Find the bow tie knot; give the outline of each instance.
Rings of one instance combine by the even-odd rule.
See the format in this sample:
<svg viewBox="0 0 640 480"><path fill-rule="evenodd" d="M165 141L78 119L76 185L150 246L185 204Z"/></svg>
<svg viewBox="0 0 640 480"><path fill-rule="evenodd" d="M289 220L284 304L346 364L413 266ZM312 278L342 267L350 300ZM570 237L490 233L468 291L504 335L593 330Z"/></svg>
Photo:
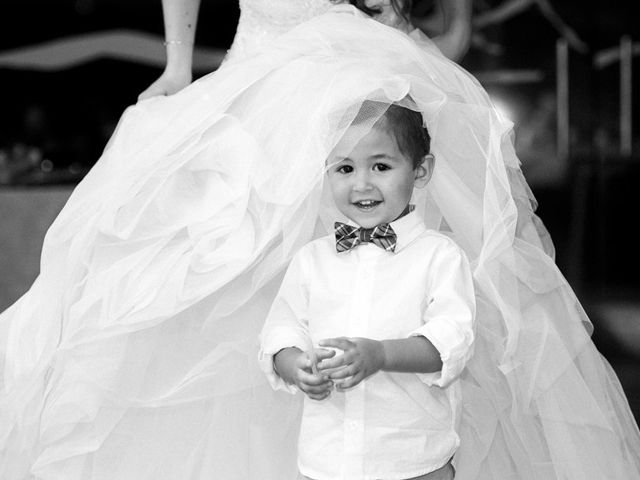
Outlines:
<svg viewBox="0 0 640 480"><path fill-rule="evenodd" d="M370 242L387 251L395 252L397 236L392 227L388 224L382 224L372 228L368 228L356 227L339 222L335 222L336 251L340 253L351 249L362 243L366 243Z"/></svg>

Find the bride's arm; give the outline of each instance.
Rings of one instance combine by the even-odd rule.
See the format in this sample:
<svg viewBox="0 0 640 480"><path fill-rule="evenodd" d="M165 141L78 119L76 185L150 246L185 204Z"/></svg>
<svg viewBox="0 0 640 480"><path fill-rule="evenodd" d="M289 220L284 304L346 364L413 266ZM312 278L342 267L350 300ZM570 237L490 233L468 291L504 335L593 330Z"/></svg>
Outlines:
<svg viewBox="0 0 640 480"><path fill-rule="evenodd" d="M165 70L160 77L138 96L138 100L143 100L154 96L174 94L192 82L192 60L195 35L200 0L162 0L163 15L165 30L165 40L167 59Z"/></svg>
<svg viewBox="0 0 640 480"><path fill-rule="evenodd" d="M468 50L471 38L471 24L472 4L471 0L441 0L439 2L443 12L444 22L444 28L443 33L433 38L433 41L444 55L450 59L456 61L460 60Z"/></svg>

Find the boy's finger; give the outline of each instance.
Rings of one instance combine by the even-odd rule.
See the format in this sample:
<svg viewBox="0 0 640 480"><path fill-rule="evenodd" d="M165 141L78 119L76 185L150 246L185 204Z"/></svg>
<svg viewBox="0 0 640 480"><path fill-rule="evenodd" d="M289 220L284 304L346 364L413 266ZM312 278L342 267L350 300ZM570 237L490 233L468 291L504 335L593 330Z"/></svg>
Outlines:
<svg viewBox="0 0 640 480"><path fill-rule="evenodd" d="M329 397L331 393L330 391L323 394L307 394L308 397L314 400L321 401L319 400L323 400Z"/></svg>
<svg viewBox="0 0 640 480"><path fill-rule="evenodd" d="M350 377L345 380L339 382L336 382L336 389L340 391L344 391L354 387L359 384L362 379L360 375L357 375Z"/></svg>
<svg viewBox="0 0 640 480"><path fill-rule="evenodd" d="M342 350L346 350L356 345L351 341L345 337L338 337L336 338L331 338L325 339L319 342L319 345L323 347L330 347L337 348Z"/></svg>
<svg viewBox="0 0 640 480"><path fill-rule="evenodd" d="M311 362L309 358L306 354L300 354L295 360L295 366L301 369L309 369L311 365Z"/></svg>
<svg viewBox="0 0 640 480"><path fill-rule="evenodd" d="M318 349L314 349L316 357L316 359L318 362L334 357L336 354L335 350L328 349L322 348L316 348Z"/></svg>
<svg viewBox="0 0 640 480"><path fill-rule="evenodd" d="M329 373L328 377L332 380L344 379L352 376L357 374L357 369L353 366L347 366L333 371Z"/></svg>
<svg viewBox="0 0 640 480"><path fill-rule="evenodd" d="M332 375L336 372L337 372L345 368L346 367L339 367L337 368L331 368L320 370L320 374L329 379L332 379Z"/></svg>
<svg viewBox="0 0 640 480"><path fill-rule="evenodd" d="M322 360L318 365L318 369L323 370L337 368L341 367L348 364L349 357L343 354L330 359Z"/></svg>
<svg viewBox="0 0 640 480"><path fill-rule="evenodd" d="M333 385L331 384L324 384L319 386L315 386L303 384L304 385L301 385L303 391L308 394L310 393L315 394L322 394L328 392L329 392L333 389Z"/></svg>
<svg viewBox="0 0 640 480"><path fill-rule="evenodd" d="M300 382L305 384L312 385L320 385L324 383L330 382L327 376L308 373L306 371L302 370L298 375Z"/></svg>
<svg viewBox="0 0 640 480"><path fill-rule="evenodd" d="M309 387L304 390L306 394L311 394L318 395L325 394L329 392L333 389L327 388L313 387Z"/></svg>

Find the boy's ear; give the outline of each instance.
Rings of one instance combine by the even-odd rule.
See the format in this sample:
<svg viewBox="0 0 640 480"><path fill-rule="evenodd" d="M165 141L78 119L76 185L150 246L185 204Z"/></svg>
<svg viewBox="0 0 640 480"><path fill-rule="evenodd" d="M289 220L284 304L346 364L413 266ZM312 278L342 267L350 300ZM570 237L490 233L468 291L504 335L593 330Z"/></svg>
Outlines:
<svg viewBox="0 0 640 480"><path fill-rule="evenodd" d="M425 187L428 183L432 175L434 166L435 158L432 154L426 154L423 158L419 166L415 168L415 175L414 186L417 188L421 188Z"/></svg>

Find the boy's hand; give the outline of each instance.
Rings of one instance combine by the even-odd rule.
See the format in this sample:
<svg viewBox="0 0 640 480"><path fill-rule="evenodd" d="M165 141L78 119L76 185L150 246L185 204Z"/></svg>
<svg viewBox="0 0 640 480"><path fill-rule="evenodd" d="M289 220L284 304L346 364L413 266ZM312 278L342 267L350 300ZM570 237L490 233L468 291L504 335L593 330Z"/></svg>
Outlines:
<svg viewBox="0 0 640 480"><path fill-rule="evenodd" d="M336 390L342 391L355 386L366 378L382 369L385 363L385 353L381 342L365 338L349 338L341 337L327 339L320 342L320 347L328 347L337 348L345 352L341 355L319 362L318 366L320 373L328 370L330 379L335 381Z"/></svg>
<svg viewBox="0 0 640 480"><path fill-rule="evenodd" d="M324 349L313 349L313 352L303 352L295 359L294 383L310 398L316 400L323 400L329 396L334 386L334 382L325 375L318 373L316 366L318 362L328 359L334 356L335 352Z"/></svg>
<svg viewBox="0 0 640 480"><path fill-rule="evenodd" d="M287 348L277 354L275 360L276 366L280 376L290 383L294 384L311 399L318 400L322 400L328 397L331 393L333 389L334 383L328 376L318 372L315 363L329 359L335 355L335 352L327 349L314 349L310 352L303 352L296 348Z"/></svg>

